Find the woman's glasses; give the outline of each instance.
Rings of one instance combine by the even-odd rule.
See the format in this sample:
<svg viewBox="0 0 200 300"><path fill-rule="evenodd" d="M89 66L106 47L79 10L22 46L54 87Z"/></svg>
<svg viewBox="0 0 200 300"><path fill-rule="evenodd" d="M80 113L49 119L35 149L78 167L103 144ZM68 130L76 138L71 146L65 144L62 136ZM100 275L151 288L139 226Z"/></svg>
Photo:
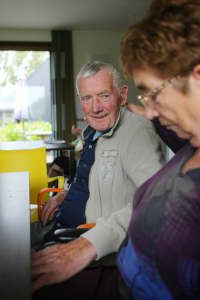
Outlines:
<svg viewBox="0 0 200 300"><path fill-rule="evenodd" d="M145 106L147 105L150 99L153 100L155 100L157 93L159 92L170 84L174 82L175 81L180 78L180 75L178 75L166 81L158 87L153 89L149 92L143 95L138 95L137 97L140 102Z"/></svg>

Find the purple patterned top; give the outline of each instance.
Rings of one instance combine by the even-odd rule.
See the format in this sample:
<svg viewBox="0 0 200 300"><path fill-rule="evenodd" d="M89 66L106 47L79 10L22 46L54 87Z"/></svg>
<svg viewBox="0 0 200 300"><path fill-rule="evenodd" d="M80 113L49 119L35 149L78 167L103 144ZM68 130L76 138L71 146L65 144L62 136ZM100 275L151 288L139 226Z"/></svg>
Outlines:
<svg viewBox="0 0 200 300"><path fill-rule="evenodd" d="M120 248L118 256L118 267L122 277L132 298L137 300L152 299L162 300L181 299L200 299L200 168L191 170L184 174L181 173L181 169L186 162L194 153L195 149L188 143L185 147L178 152L163 168L141 186L137 191L134 198L133 211L128 233Z"/></svg>

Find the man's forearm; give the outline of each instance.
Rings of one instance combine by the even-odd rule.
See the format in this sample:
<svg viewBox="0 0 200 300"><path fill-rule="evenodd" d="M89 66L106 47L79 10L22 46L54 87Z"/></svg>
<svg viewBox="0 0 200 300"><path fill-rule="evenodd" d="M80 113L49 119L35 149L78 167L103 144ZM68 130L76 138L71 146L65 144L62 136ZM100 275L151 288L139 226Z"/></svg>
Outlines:
<svg viewBox="0 0 200 300"><path fill-rule="evenodd" d="M104 257L104 256L113 252L117 252L120 245L125 237L129 224L131 216L132 210L132 203L130 203L118 211L113 213L109 218L103 218L101 217L97 219L96 226L82 235L80 235L92 243L97 251L97 259Z"/></svg>

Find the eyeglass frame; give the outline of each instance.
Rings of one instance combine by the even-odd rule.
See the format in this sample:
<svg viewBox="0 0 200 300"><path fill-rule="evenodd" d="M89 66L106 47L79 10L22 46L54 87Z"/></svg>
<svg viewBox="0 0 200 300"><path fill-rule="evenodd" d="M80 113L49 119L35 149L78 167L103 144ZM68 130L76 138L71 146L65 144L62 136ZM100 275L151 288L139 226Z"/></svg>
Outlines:
<svg viewBox="0 0 200 300"><path fill-rule="evenodd" d="M140 102L145 106L148 104L149 100L149 99L152 95L157 93L159 92L170 84L174 82L175 81L180 78L180 75L176 75L178 76L175 76L166 81L162 84L156 88L153 89L147 93L142 95L138 95L137 97Z"/></svg>

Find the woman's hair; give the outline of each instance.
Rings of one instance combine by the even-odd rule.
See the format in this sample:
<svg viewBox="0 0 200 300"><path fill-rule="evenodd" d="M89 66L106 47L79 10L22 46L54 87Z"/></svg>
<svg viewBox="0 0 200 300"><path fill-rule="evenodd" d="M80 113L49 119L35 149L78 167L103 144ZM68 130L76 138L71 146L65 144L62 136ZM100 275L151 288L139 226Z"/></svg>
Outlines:
<svg viewBox="0 0 200 300"><path fill-rule="evenodd" d="M106 69L110 70L109 71L109 73L113 78L113 83L114 85L117 89L120 95L122 91L123 84L121 79L120 74L117 70L112 64L99 61L93 61L93 62L86 64L82 67L78 74L76 78L76 87L77 93L80 97L79 93L78 82L80 78L83 79L85 79L91 77L96 74L100 71Z"/></svg>
<svg viewBox="0 0 200 300"><path fill-rule="evenodd" d="M139 68L148 68L150 67L158 71L159 75L164 78L174 76L179 74L184 75L188 74L196 64L200 63L200 0L153 0L145 18L132 25L125 35L120 45L120 62L126 77L129 78L133 75L133 70Z"/></svg>

